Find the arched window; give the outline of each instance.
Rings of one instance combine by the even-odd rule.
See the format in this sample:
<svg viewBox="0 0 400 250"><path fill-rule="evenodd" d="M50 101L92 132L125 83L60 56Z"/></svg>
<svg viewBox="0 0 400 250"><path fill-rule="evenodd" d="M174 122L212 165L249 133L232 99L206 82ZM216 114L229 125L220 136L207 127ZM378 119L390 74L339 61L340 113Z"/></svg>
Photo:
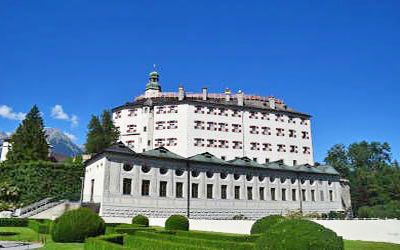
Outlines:
<svg viewBox="0 0 400 250"><path fill-rule="evenodd" d="M251 175L246 175L246 179L247 181L251 181L253 178L253 176Z"/></svg>
<svg viewBox="0 0 400 250"><path fill-rule="evenodd" d="M179 169L175 170L176 177L177 176L182 176L183 174L183 170L182 169Z"/></svg>
<svg viewBox="0 0 400 250"><path fill-rule="evenodd" d="M164 175L167 174L168 170L169 169L164 168L160 168L159 170L160 174Z"/></svg>
<svg viewBox="0 0 400 250"><path fill-rule="evenodd" d="M270 182L273 183L275 181L275 177L269 177Z"/></svg>
<svg viewBox="0 0 400 250"><path fill-rule="evenodd" d="M227 178L227 174L225 173L220 173L220 178L222 179L226 179Z"/></svg>
<svg viewBox="0 0 400 250"><path fill-rule="evenodd" d="M198 177L200 173L198 172L200 171L192 170L191 173L192 177Z"/></svg>
<svg viewBox="0 0 400 250"><path fill-rule="evenodd" d="M235 180L239 180L240 176L239 174L234 174L234 178Z"/></svg>
<svg viewBox="0 0 400 250"><path fill-rule="evenodd" d="M280 181L281 183L285 183L286 182L286 178L282 177L281 176Z"/></svg>
<svg viewBox="0 0 400 250"><path fill-rule="evenodd" d="M297 181L296 180L295 178L291 178L291 184L293 184Z"/></svg>
<svg viewBox="0 0 400 250"><path fill-rule="evenodd" d="M212 178L214 174L215 173L213 173L209 171L208 172L207 170L206 175L208 178Z"/></svg>
<svg viewBox="0 0 400 250"><path fill-rule="evenodd" d="M147 173L152 169L146 165L143 165L141 169L143 173Z"/></svg>
<svg viewBox="0 0 400 250"><path fill-rule="evenodd" d="M259 176L258 178L260 182L264 181L265 177L263 176Z"/></svg>
<svg viewBox="0 0 400 250"><path fill-rule="evenodd" d="M131 171L133 168L132 164L124 163L123 166L123 170L129 172L127 171Z"/></svg>

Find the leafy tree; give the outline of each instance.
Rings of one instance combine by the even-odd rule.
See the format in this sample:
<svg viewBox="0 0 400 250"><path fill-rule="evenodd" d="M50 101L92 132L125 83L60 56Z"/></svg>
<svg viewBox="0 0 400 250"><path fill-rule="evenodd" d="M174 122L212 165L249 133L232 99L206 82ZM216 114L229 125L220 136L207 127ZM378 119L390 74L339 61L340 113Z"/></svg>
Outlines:
<svg viewBox="0 0 400 250"><path fill-rule="evenodd" d="M347 178L348 178L350 168L348 156L348 152L343 144L336 144L330 149L329 149L327 157L325 158L325 162L328 164L333 166L339 172L342 177Z"/></svg>
<svg viewBox="0 0 400 250"><path fill-rule="evenodd" d="M12 146L7 156L8 161L13 162L20 162L34 160L48 160L49 147L46 138L44 130L44 123L38 108L35 104L19 126L16 131L11 137L11 142Z"/></svg>
<svg viewBox="0 0 400 250"><path fill-rule="evenodd" d="M96 153L101 151L105 147L104 143L103 134L103 129L99 120L97 116L92 116L91 120L88 126L88 130L87 139L85 146L87 154L88 153Z"/></svg>

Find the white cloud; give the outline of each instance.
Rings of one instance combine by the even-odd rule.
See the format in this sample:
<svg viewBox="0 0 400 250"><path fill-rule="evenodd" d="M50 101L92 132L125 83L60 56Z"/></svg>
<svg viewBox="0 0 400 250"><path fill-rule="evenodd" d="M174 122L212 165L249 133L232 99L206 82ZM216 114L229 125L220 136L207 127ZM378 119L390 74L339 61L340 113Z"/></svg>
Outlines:
<svg viewBox="0 0 400 250"><path fill-rule="evenodd" d="M70 115L64 112L63 108L61 105L57 104L51 110L51 117L53 117L55 119L63 120L71 122L71 125L75 127L76 126L78 125L78 117L75 115L74 114Z"/></svg>
<svg viewBox="0 0 400 250"><path fill-rule="evenodd" d="M13 112L12 108L5 105L1 105L0 108L0 117L7 118L5 119L17 120L21 120L25 119L26 113L18 112L19 113Z"/></svg>
<svg viewBox="0 0 400 250"><path fill-rule="evenodd" d="M64 131L64 134L72 141L76 141L77 139L78 138L74 135L70 133Z"/></svg>

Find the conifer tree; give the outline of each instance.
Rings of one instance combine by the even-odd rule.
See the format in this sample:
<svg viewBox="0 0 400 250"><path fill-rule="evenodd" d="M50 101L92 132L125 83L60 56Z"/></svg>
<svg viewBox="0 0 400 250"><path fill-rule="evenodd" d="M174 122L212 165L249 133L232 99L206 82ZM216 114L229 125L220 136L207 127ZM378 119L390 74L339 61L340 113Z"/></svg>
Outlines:
<svg viewBox="0 0 400 250"><path fill-rule="evenodd" d="M12 147L7 156L8 162L20 162L34 160L48 160L49 147L47 142L45 133L43 120L40 114L38 107L35 104L19 126L16 131L11 137L11 143Z"/></svg>
<svg viewBox="0 0 400 250"><path fill-rule="evenodd" d="M85 146L86 152L90 154L93 153L97 153L101 151L104 148L103 129L99 120L97 116L92 116L92 117L88 126L88 130L86 143Z"/></svg>
<svg viewBox="0 0 400 250"><path fill-rule="evenodd" d="M102 127L104 132L104 136L103 138L105 147L108 147L114 143L116 143L119 137L119 133L118 129L114 126L112 119L112 114L110 111L106 110L104 110L101 117L102 121Z"/></svg>

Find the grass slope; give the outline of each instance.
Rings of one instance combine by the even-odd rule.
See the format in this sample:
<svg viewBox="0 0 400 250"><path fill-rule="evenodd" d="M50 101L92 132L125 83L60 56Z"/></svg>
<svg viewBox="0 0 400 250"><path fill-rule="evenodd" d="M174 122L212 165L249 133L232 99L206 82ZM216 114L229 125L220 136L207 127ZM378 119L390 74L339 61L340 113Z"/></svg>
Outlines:
<svg viewBox="0 0 400 250"><path fill-rule="evenodd" d="M400 250L400 244L396 244L379 242L356 241L348 240L344 240L345 249L348 250L396 250Z"/></svg>

